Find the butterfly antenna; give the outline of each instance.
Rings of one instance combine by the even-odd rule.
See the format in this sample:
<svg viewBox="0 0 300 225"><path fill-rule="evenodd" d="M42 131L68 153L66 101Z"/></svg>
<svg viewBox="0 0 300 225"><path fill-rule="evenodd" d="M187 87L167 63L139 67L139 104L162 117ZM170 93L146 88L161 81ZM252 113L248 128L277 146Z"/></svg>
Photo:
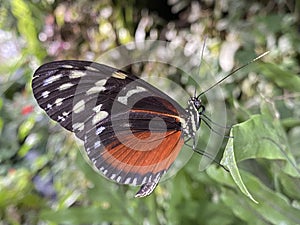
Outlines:
<svg viewBox="0 0 300 225"><path fill-rule="evenodd" d="M203 58L205 48L206 44L207 36L205 36L204 39L201 51L200 59L199 70L200 71ZM197 92L196 87L195 85L194 95L192 96L196 97L196 90Z"/></svg>
<svg viewBox="0 0 300 225"><path fill-rule="evenodd" d="M243 68L254 62L263 57L271 51L268 51L260 55L248 62L234 70L230 73L221 79L213 85L198 95L197 98L198 98L216 86L232 75Z"/></svg>
<svg viewBox="0 0 300 225"><path fill-rule="evenodd" d="M204 54L204 49L205 51L207 37L205 35L204 39L203 44L201 51L200 60L199 68L201 68L201 66Z"/></svg>
<svg viewBox="0 0 300 225"><path fill-rule="evenodd" d="M193 97L196 97L196 87L195 85L194 93Z"/></svg>

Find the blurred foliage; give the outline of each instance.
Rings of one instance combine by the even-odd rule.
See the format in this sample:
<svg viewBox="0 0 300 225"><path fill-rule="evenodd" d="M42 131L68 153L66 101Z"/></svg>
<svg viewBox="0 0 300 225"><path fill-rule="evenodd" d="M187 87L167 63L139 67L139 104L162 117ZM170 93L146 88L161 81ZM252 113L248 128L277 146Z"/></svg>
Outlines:
<svg viewBox="0 0 300 225"><path fill-rule="evenodd" d="M191 224L300 224L300 175L299 171L300 153L299 149L300 123L300 44L299 40L300 30L300 0L266 1L215 1L211 0L197 1L186 0L162 1L111 0L95 1L17 0L7 1L1 0L0 5L0 152L0 224ZM200 72L208 75L217 74L222 77L236 65L241 65L268 49L271 53L263 58L264 63L258 62L236 73L232 78L221 84L225 92L229 124L236 124L232 130L234 138L229 141L225 149L225 155L234 150L235 159L230 159L239 166L240 181L258 203L252 201L242 194L228 172L214 165L202 172L198 171L199 157L194 155L184 167L172 178L160 184L152 195L143 199L133 199L136 188L118 185L107 180L95 172L86 162L80 152L83 148L80 143L74 143L74 137L49 120L37 106L31 92L31 78L34 71L43 62L61 59L80 59L93 60L109 50L132 41L155 40L165 40L190 52L198 52L206 35L207 49L203 57L209 69ZM194 84L188 79L184 79L184 74L167 72L161 76L168 76L189 91ZM148 66L129 68L137 74L149 74ZM200 140L207 138L205 129Z"/></svg>

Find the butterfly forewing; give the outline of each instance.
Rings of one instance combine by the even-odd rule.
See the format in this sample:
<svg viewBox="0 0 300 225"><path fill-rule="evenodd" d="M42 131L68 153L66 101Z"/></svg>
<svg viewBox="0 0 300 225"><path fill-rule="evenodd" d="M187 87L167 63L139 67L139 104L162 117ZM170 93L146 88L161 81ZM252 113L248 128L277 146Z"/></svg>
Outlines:
<svg viewBox="0 0 300 225"><path fill-rule="evenodd" d="M107 177L120 183L140 185L146 183L158 181L160 177L170 166L174 161L183 144L183 139L181 123L182 118L187 117L186 111L168 96L146 82L135 76L111 67L91 62L66 60L46 64L42 66L35 72L32 83L34 95L38 103L52 119L58 122L66 129L74 132L84 143L85 148L89 157L96 167Z"/></svg>
<svg viewBox="0 0 300 225"><path fill-rule="evenodd" d="M97 100L107 104L102 104L102 112L106 108L105 112L109 112L113 99L116 94L115 90L120 89L127 84L125 82L125 80L113 83L108 81L112 74L118 70L107 66L106 66L84 61L59 61L46 64L42 66L35 72L32 83L33 93L39 104L47 113L52 119L60 123L65 129L72 131L78 131L79 125L76 126L77 118L88 120L94 116L97 111L92 109L97 106ZM126 82L130 82L132 80L127 78Z"/></svg>

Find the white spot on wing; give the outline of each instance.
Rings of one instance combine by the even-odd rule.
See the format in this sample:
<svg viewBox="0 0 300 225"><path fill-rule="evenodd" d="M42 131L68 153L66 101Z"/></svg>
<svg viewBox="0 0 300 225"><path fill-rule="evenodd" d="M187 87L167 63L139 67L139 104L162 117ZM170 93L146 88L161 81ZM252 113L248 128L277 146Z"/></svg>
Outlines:
<svg viewBox="0 0 300 225"><path fill-rule="evenodd" d="M60 85L58 89L61 90L59 91L65 90L73 86L75 84L70 83L66 83L61 85Z"/></svg>
<svg viewBox="0 0 300 225"><path fill-rule="evenodd" d="M66 117L70 114L67 112L63 112L62 115Z"/></svg>
<svg viewBox="0 0 300 225"><path fill-rule="evenodd" d="M99 71L99 70L91 66L85 66L85 69L93 71Z"/></svg>
<svg viewBox="0 0 300 225"><path fill-rule="evenodd" d="M73 130L75 130L82 131L84 128L84 123L74 123L72 126Z"/></svg>
<svg viewBox="0 0 300 225"><path fill-rule="evenodd" d="M94 148L96 149L96 148L100 147L101 143L100 141L96 141L94 144Z"/></svg>
<svg viewBox="0 0 300 225"><path fill-rule="evenodd" d="M75 68L71 65L65 64L66 65L61 65L62 68L66 68L70 69Z"/></svg>
<svg viewBox="0 0 300 225"><path fill-rule="evenodd" d="M48 85L58 80L62 77L62 74L58 74L53 76L47 78L47 79L44 80L43 85L44 86Z"/></svg>
<svg viewBox="0 0 300 225"><path fill-rule="evenodd" d="M96 134L97 135L101 134L104 129L105 131L105 127L102 126L98 128L97 127Z"/></svg>
<svg viewBox="0 0 300 225"><path fill-rule="evenodd" d="M137 178L134 178L132 182L132 185L136 185L137 183Z"/></svg>
<svg viewBox="0 0 300 225"><path fill-rule="evenodd" d="M129 90L126 94L127 95L118 97L118 101L126 105L127 105L128 101L128 98L134 94L146 91L146 89L142 87L138 86L137 85L136 89Z"/></svg>
<svg viewBox="0 0 300 225"><path fill-rule="evenodd" d="M58 106L62 105L62 103L64 99L63 98L59 98L54 101L56 102L54 102L56 106Z"/></svg>
<svg viewBox="0 0 300 225"><path fill-rule="evenodd" d="M63 121L61 122L65 121L65 118L59 115L57 120L59 121Z"/></svg>
<svg viewBox="0 0 300 225"><path fill-rule="evenodd" d="M107 80L108 79L103 79L98 81L94 84L96 85L92 87L86 92L87 94L88 95L89 95L101 92L102 91L106 90L107 89L103 86L106 84Z"/></svg>
<svg viewBox="0 0 300 225"><path fill-rule="evenodd" d="M110 178L113 179L116 177L116 174L112 174Z"/></svg>
<svg viewBox="0 0 300 225"><path fill-rule="evenodd" d="M108 115L109 114L105 111L98 111L100 112L96 113L92 120L92 124L94 125L96 124L107 117Z"/></svg>
<svg viewBox="0 0 300 225"><path fill-rule="evenodd" d="M86 72L78 70L74 70L70 71L69 79L70 78L71 79L80 78L86 75Z"/></svg>
<svg viewBox="0 0 300 225"><path fill-rule="evenodd" d="M118 183L120 182L122 177L120 176L118 176L116 180Z"/></svg>
<svg viewBox="0 0 300 225"><path fill-rule="evenodd" d="M146 177L148 176L144 177L143 182L142 180L142 184L146 183L148 178Z"/></svg>
<svg viewBox="0 0 300 225"><path fill-rule="evenodd" d="M102 86L103 87L95 86L91 88L87 91L88 96L89 95L93 94L98 93L105 90L106 88Z"/></svg>
<svg viewBox="0 0 300 225"><path fill-rule="evenodd" d="M78 113L82 112L85 108L85 104L84 100L80 100L80 101L76 103L73 107L73 111L76 113Z"/></svg>
<svg viewBox="0 0 300 225"><path fill-rule="evenodd" d="M51 110L52 109L52 105L48 103L47 106L46 110L50 109Z"/></svg>
<svg viewBox="0 0 300 225"><path fill-rule="evenodd" d="M61 122L65 121L69 114L68 112L63 112L61 117L61 115L58 116L58 120L63 121Z"/></svg>
<svg viewBox="0 0 300 225"><path fill-rule="evenodd" d="M47 98L48 97L50 92L48 91L44 91L42 94L43 99L44 98Z"/></svg>
<svg viewBox="0 0 300 225"><path fill-rule="evenodd" d="M108 79L103 79L98 81L94 84L97 86L104 86L106 84L107 80Z"/></svg>
<svg viewBox="0 0 300 225"><path fill-rule="evenodd" d="M119 79L124 79L128 76L127 75L119 71L117 71L113 73L112 76L113 77Z"/></svg>
<svg viewBox="0 0 300 225"><path fill-rule="evenodd" d="M87 154L90 154L90 148L88 148L90 147L86 148Z"/></svg>
<svg viewBox="0 0 300 225"><path fill-rule="evenodd" d="M103 104L100 104L96 106L93 108L93 111L97 112L96 113L100 112L102 105Z"/></svg>
<svg viewBox="0 0 300 225"><path fill-rule="evenodd" d="M125 184L129 184L131 180L131 177L130 177L126 178L126 179L124 183Z"/></svg>

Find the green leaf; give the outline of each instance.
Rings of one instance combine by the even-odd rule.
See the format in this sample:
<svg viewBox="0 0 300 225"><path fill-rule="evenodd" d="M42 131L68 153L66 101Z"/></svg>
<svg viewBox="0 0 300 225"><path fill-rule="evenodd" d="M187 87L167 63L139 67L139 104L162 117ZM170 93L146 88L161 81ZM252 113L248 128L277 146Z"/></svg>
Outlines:
<svg viewBox="0 0 300 225"><path fill-rule="evenodd" d="M19 133L19 138L22 140L28 135L35 124L35 122L32 116L31 118L29 118L20 125L18 133Z"/></svg>
<svg viewBox="0 0 300 225"><path fill-rule="evenodd" d="M27 49L29 54L34 54L42 59L45 53L40 51L40 46L36 29L34 21L34 18L32 17L32 13L29 7L28 2L21 0L12 0L11 3L12 12L13 14L17 19L18 30L22 36L26 39L27 43Z"/></svg>
<svg viewBox="0 0 300 225"><path fill-rule="evenodd" d="M268 30L268 32L274 33L282 31L282 22L284 18L282 17L285 15L281 14L276 14L272 13L267 15L261 16L257 16L256 21L256 23L260 23L260 26L258 27L262 26L266 27Z"/></svg>
<svg viewBox="0 0 300 225"><path fill-rule="evenodd" d="M293 207L292 202L284 196L278 192L269 188L261 181L253 175L240 169L240 172L244 183L251 191L253 198L257 200L258 204L246 198L241 197L239 193L234 190L238 188L229 185L229 177L223 169L214 167L212 166L207 170L209 175L216 181L222 184L225 184L221 193L221 199L227 207L231 208L232 212L239 218L250 224L299 224L300 220L300 210ZM293 188L297 188L296 186L299 182L294 182ZM294 194L295 195L299 194L297 190ZM291 192L296 190L290 189Z"/></svg>
<svg viewBox="0 0 300 225"><path fill-rule="evenodd" d="M228 168L232 177L234 181L241 191L244 194L253 201L253 202L258 203L252 196L247 189L243 182L238 169L235 158L233 146L233 139L231 138L228 142L224 152L222 160L221 159L221 164ZM231 132L230 137L232 134Z"/></svg>
<svg viewBox="0 0 300 225"><path fill-rule="evenodd" d="M292 176L286 175L288 174L281 173L279 177L280 177L280 182L286 195L290 197L291 198L300 200L299 190L300 184L300 178L290 177Z"/></svg>
<svg viewBox="0 0 300 225"><path fill-rule="evenodd" d="M289 225L300 224L300 210L293 207L291 203L287 198L275 191L268 188L257 178L249 173L243 172L242 175L245 183L253 193L254 198L258 200L259 204L256 204L246 199L239 196L231 189L225 189L223 190L221 198L225 203L228 207L232 208L235 215L247 222L251 221L251 224L284 224Z"/></svg>
<svg viewBox="0 0 300 225"><path fill-rule="evenodd" d="M261 72L269 79L273 82L280 87L291 91L300 92L300 77L293 73L288 71L282 70L281 68L274 64L268 63L261 63L260 66Z"/></svg>
<svg viewBox="0 0 300 225"><path fill-rule="evenodd" d="M290 117L289 118L283 119L281 122L284 127L288 129L291 128L298 126L300 126L300 118Z"/></svg>
<svg viewBox="0 0 300 225"><path fill-rule="evenodd" d="M242 123L238 124L233 127L233 134L234 138L233 142L233 146L236 157L237 162L242 161L248 159L252 159L263 158L276 161L277 160L282 160L284 163L283 168L279 169L292 176L300 177L299 170L296 166L296 161L290 151L289 144L284 131L281 125L279 120L273 120L273 119L263 115L254 115L248 120Z"/></svg>

